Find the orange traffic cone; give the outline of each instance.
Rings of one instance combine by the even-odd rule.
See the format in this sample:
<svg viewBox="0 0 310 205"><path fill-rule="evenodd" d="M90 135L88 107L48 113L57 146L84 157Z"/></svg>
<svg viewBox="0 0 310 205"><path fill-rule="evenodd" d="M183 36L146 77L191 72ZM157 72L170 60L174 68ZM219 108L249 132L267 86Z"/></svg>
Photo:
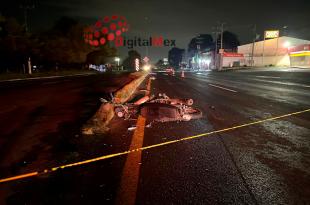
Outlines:
<svg viewBox="0 0 310 205"><path fill-rule="evenodd" d="M181 77L184 78L185 78L184 71L181 72Z"/></svg>

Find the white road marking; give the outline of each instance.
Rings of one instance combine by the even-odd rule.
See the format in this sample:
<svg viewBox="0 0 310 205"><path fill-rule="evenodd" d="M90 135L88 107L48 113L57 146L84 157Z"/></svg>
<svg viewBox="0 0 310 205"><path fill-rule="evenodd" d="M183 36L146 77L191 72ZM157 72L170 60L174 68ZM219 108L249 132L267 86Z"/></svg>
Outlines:
<svg viewBox="0 0 310 205"><path fill-rule="evenodd" d="M232 92L235 92L236 94L237 91L223 87L212 84L208 84L211 86L225 90Z"/></svg>
<svg viewBox="0 0 310 205"><path fill-rule="evenodd" d="M94 73L87 73L85 74L77 74L69 75L57 76L53 76L39 77L23 78L15 79L5 80L1 80L0 83L3 82L7 82L22 81L33 80L44 79L48 79L63 78L67 77L82 76L87 76L96 74Z"/></svg>
<svg viewBox="0 0 310 205"><path fill-rule="evenodd" d="M288 82L282 82L274 81L264 80L254 79L257 81L270 83L284 85L290 86L294 86L301 87L310 88L310 85L301 84Z"/></svg>
<svg viewBox="0 0 310 205"><path fill-rule="evenodd" d="M279 79L281 77L271 76L256 76L254 77L263 78L270 78Z"/></svg>

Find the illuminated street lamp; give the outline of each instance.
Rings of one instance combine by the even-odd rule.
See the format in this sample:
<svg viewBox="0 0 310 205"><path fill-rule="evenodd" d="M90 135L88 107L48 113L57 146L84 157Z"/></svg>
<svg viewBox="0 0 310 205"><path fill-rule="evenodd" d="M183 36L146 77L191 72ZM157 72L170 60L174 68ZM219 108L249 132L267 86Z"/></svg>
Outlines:
<svg viewBox="0 0 310 205"><path fill-rule="evenodd" d="M290 45L291 45L289 41L287 41L282 45L286 48L290 47Z"/></svg>
<svg viewBox="0 0 310 205"><path fill-rule="evenodd" d="M149 64L145 64L143 67L144 72L145 71L149 71L151 69L151 65Z"/></svg>
<svg viewBox="0 0 310 205"><path fill-rule="evenodd" d="M285 41L283 45L286 50L287 54L289 53L289 48L291 45L292 44L288 41L286 41L286 43Z"/></svg>
<svg viewBox="0 0 310 205"><path fill-rule="evenodd" d="M117 62L117 66L119 66L120 58L119 57L115 57L115 62Z"/></svg>
<svg viewBox="0 0 310 205"><path fill-rule="evenodd" d="M140 69L140 63L138 58L136 58L135 61L135 67L136 71L139 71Z"/></svg>

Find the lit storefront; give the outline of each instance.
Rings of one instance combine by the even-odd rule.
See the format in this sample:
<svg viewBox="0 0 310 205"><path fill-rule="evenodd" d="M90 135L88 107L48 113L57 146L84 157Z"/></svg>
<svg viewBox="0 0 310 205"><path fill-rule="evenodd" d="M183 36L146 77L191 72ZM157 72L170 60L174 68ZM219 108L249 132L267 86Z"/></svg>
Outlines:
<svg viewBox="0 0 310 205"><path fill-rule="evenodd" d="M245 60L245 64L248 66L291 66L292 60L295 62L292 64L298 64L297 61L303 59L303 54L297 55L293 57L302 57L300 58L292 58L290 54L290 48L297 47L301 45L310 44L310 41L290 37L282 36L282 37L255 42L253 50L253 43L242 45L238 47L238 53L244 54ZM251 56L253 51L253 57Z"/></svg>
<svg viewBox="0 0 310 205"><path fill-rule="evenodd" d="M289 48L289 52L291 65L293 67L301 67L310 68L310 44L306 44L298 46Z"/></svg>

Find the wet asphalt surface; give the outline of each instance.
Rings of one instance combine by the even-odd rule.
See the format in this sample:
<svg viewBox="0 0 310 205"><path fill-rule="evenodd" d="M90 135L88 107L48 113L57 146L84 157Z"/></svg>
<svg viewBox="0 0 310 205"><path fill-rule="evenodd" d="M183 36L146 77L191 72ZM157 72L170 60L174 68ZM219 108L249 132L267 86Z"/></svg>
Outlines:
<svg viewBox="0 0 310 205"><path fill-rule="evenodd" d="M128 76L128 73L124 73L114 74L109 73L100 75L90 75L48 79L25 80L6 82L0 82L0 176L11 176L35 170L40 170L68 160L73 160L77 153L74 152L76 144L73 142L80 134L80 127L96 112L100 105L99 97L109 98L109 92L113 92L132 80L133 78ZM4 204L5 197L6 193L2 193L0 199L0 204Z"/></svg>
<svg viewBox="0 0 310 205"><path fill-rule="evenodd" d="M267 122L177 143L153 148L143 151L141 162L136 166L140 167L138 186L136 194L136 204L310 204L310 112ZM310 74L309 70L289 69L257 69L223 72L186 73L183 80L177 72L175 77L161 73L155 74L156 80L152 82L152 94L164 93L173 98L193 98L195 106L203 112L203 118L186 122L152 123L151 127L144 129L143 147L221 129L227 128L259 120L303 110L310 108ZM115 204L127 154L118 157L55 172L47 175L0 184L0 204ZM136 121L114 118L110 125L110 131L104 135L84 136L77 134L65 141L63 150L59 151L52 163L42 161L38 167L53 166L128 150L134 133L126 128L136 125ZM33 166L26 171L35 171L37 166ZM4 171L8 175L13 173Z"/></svg>

